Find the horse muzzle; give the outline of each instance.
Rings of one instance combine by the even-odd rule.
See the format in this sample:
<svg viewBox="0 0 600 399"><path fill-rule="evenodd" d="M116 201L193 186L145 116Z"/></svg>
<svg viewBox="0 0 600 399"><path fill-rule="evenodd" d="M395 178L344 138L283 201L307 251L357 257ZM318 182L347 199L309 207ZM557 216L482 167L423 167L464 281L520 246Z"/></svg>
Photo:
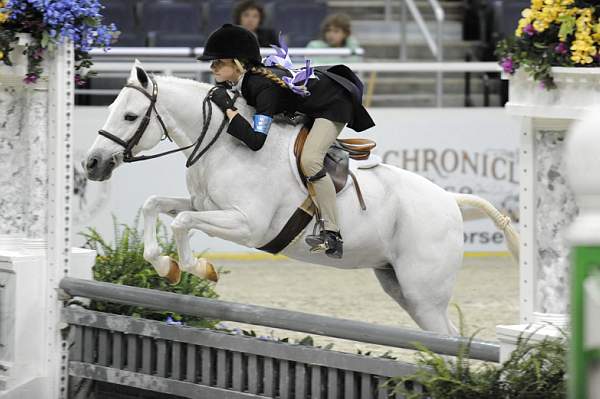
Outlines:
<svg viewBox="0 0 600 399"><path fill-rule="evenodd" d="M113 154L109 155L103 154L99 152L93 152L84 160L82 162L82 166L88 179L94 181L101 181L108 180L111 176L113 170L117 167L119 163L116 155Z"/></svg>

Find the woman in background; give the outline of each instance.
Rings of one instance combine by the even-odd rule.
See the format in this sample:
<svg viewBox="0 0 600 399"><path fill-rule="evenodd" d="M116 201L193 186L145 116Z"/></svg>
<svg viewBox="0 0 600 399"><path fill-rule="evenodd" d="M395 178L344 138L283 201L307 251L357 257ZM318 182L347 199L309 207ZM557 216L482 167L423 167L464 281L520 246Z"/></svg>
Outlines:
<svg viewBox="0 0 600 399"><path fill-rule="evenodd" d="M238 3L233 10L233 20L235 25L239 25L251 32L254 33L258 40L260 47L268 47L273 44L278 44L278 39L275 33L272 29L262 27L265 18L264 7L259 3L252 0L245 0Z"/></svg>

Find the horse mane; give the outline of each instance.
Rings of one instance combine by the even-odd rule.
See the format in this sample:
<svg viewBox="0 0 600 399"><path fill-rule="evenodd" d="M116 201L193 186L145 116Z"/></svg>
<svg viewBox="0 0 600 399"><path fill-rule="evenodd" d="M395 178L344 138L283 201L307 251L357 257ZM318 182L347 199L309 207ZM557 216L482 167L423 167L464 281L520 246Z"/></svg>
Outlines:
<svg viewBox="0 0 600 399"><path fill-rule="evenodd" d="M187 78L183 78L169 75L156 75L155 77L159 86L161 82L167 84L171 83L175 84L189 87L197 90L201 90L204 95L215 85L208 83L199 81ZM246 100L241 96L236 103L237 108L245 114L249 113L251 107L247 105Z"/></svg>

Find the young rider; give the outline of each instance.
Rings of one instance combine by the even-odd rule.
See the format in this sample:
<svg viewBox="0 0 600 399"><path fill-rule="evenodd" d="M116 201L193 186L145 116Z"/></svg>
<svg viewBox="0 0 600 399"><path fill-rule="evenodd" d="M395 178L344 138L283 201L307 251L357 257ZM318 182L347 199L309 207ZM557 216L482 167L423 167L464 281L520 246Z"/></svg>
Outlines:
<svg viewBox="0 0 600 399"><path fill-rule="evenodd" d="M343 253L343 242L337 222L336 194L333 182L323 169L325 155L345 125L359 132L375 125L362 104L362 84L356 75L346 66L321 67L313 71L308 64L304 72L303 84L299 86L292 79L294 72L279 66L266 67L261 60L258 42L253 34L242 27L226 24L212 33L205 44L203 54L199 59L205 61L212 61L211 68L217 82L224 85L211 92L211 99L227 116L230 121L227 132L242 141L255 151L261 149L266 139L274 115L284 112L302 112L315 121L305 143L300 162L303 171L316 196L314 200L321 214L323 228L319 235L306 237L313 250L324 247L327 255L334 258L341 258ZM238 112L224 84L229 84L239 91L249 105L255 107L255 115L251 124Z"/></svg>

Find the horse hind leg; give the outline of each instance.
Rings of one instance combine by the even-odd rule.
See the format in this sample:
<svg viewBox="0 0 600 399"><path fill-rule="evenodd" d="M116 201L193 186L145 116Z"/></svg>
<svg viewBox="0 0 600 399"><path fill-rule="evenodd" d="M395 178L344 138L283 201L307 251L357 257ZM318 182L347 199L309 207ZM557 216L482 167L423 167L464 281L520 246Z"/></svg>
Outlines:
<svg viewBox="0 0 600 399"><path fill-rule="evenodd" d="M387 294L400 305L423 330L431 331L454 336L458 335L458 331L451 321L448 316L447 310L449 298L440 300L432 301L428 298L426 293L436 289L430 286L429 289L404 290L396 275L396 271L391 266L384 269L374 269L375 275L385 293Z"/></svg>

